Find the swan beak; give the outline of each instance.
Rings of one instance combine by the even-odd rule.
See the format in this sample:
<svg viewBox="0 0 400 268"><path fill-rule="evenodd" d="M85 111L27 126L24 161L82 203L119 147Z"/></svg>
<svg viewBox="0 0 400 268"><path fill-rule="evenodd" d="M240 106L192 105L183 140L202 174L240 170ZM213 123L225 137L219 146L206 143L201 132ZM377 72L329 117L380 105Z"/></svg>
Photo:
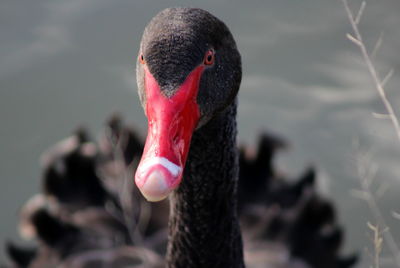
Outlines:
<svg viewBox="0 0 400 268"><path fill-rule="evenodd" d="M168 97L163 94L158 83L150 72L145 66L145 84L146 104L145 108L148 119L148 133L143 154L135 175L135 182L141 192L148 201L159 201L165 199L172 191L178 187L182 179L182 175L189 150L191 138L200 117L200 112L196 100L199 87L199 83L204 67L201 64L190 73L182 84L177 89L172 96Z"/></svg>

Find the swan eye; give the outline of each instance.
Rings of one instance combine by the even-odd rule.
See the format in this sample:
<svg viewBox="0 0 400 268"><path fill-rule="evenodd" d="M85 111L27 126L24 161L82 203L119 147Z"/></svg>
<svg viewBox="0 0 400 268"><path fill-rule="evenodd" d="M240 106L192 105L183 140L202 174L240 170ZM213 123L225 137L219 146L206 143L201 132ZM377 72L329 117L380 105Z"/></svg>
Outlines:
<svg viewBox="0 0 400 268"><path fill-rule="evenodd" d="M210 49L210 50L207 51L204 58L204 64L207 65L212 65L214 63L215 57L214 51Z"/></svg>
<svg viewBox="0 0 400 268"><path fill-rule="evenodd" d="M143 64L145 63L145 60L143 54L140 54L139 59L140 63Z"/></svg>

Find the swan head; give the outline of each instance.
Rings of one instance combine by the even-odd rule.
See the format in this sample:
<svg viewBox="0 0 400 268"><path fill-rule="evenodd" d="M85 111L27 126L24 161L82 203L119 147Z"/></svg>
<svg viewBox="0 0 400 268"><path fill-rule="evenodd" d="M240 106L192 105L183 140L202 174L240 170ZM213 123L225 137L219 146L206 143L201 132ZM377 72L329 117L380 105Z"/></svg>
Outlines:
<svg viewBox="0 0 400 268"><path fill-rule="evenodd" d="M148 134L142 158L135 175L135 181L142 194L150 201L158 201L164 199L180 184L193 132L207 123L210 119L230 105L237 95L241 79L241 58L231 33L224 23L206 11L194 8L170 8L162 11L151 20L144 31L138 55L136 72L139 96L148 121Z"/></svg>

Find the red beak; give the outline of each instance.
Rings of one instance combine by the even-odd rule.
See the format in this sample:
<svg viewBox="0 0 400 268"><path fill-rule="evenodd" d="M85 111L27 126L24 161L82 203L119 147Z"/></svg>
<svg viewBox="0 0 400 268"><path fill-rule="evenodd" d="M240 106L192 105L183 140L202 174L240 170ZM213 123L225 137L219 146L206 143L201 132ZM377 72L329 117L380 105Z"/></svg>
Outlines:
<svg viewBox="0 0 400 268"><path fill-rule="evenodd" d="M193 132L197 125L200 115L199 108L196 101L201 76L204 69L204 65L199 65L188 75L186 79L171 97L167 97L163 95L157 82L146 66L145 67L146 114L148 118L148 134L143 154L135 175L135 180L136 184L146 199L150 201L158 201L164 199L180 184L188 153Z"/></svg>

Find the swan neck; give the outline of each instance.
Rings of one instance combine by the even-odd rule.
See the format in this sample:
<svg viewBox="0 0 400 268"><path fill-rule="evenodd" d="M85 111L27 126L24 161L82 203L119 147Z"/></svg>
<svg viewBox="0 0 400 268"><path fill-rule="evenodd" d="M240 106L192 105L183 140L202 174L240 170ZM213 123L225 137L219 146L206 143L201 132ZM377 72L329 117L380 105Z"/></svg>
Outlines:
<svg viewBox="0 0 400 268"><path fill-rule="evenodd" d="M212 119L205 125L195 132L192 139L191 146L181 185L172 195L170 199L171 207L171 212L169 228L169 242L167 256L167 267L244 267L243 261L242 242L236 209L236 191L238 176L238 155L236 141L237 130L236 125L236 99L230 106Z"/></svg>

